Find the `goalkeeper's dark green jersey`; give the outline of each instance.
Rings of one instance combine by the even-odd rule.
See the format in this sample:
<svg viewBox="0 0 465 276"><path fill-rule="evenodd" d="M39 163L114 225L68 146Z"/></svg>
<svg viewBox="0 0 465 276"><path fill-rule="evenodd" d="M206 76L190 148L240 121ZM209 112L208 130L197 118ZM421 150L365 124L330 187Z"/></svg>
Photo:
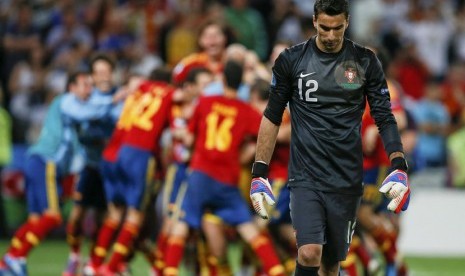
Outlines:
<svg viewBox="0 0 465 276"><path fill-rule="evenodd" d="M344 40L342 49L337 53L324 53L316 47L315 36L307 41L289 48L282 52L276 61L273 70L269 103L264 115L274 123L279 124L285 106L289 104L292 125L291 148L291 156L289 166L289 186L305 186L322 191L355 194L362 194L362 185L363 163L361 137L361 121L366 102L370 105L372 115L380 131L387 152L403 151L395 119L391 110L389 93L380 62L372 51L357 44L348 39Z"/></svg>

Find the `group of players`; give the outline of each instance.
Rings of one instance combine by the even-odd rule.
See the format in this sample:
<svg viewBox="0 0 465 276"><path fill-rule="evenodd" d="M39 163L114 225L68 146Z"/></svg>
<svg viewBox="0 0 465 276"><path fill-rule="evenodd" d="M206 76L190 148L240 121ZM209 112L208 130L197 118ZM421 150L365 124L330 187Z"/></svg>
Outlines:
<svg viewBox="0 0 465 276"><path fill-rule="evenodd" d="M134 75L123 88L116 89L112 83L113 61L104 55L96 56L91 63L91 72L78 72L70 75L66 93L55 98L51 104L38 142L29 149L25 172L29 217L13 236L10 246L0 262L0 275L27 275L26 259L30 251L54 229L62 223L59 199L62 179L70 174L79 174L73 198L75 203L66 224L67 240L71 251L64 275L125 275L128 271L128 264L136 250L143 251L155 275L178 275L181 260L192 261L188 267L202 275L227 275L243 273L242 267L251 267L256 275L292 275L297 251L289 210L289 191L286 186L289 155L290 125L289 114L285 113L270 167L269 179L278 203L269 211L270 221L255 218L247 198L250 180L250 165L253 160L254 145L262 114L267 104L269 80L255 80L249 87L249 101L239 100L248 64L230 48L226 48L226 32L220 23L209 22L201 30L199 40L202 51L185 58L170 72L155 69L148 80ZM373 274L383 270L386 275L402 275L407 270L397 256L396 241L399 231L397 216L386 213L383 199L377 190L378 179L383 180L389 164L373 121L367 111L362 131L365 155L365 191L358 217L359 224L347 258L341 267L347 275ZM88 261L82 266L83 219L88 208L94 210L98 230L93 237ZM227 246L239 240L244 241L249 252L235 265L226 257ZM152 215L158 193L161 200L162 218L155 220ZM393 95L393 110L399 114L398 122L403 120L401 105ZM183 253L193 251L186 245L198 242L195 258ZM156 239L154 246L144 241ZM156 224L157 238L151 229Z"/></svg>

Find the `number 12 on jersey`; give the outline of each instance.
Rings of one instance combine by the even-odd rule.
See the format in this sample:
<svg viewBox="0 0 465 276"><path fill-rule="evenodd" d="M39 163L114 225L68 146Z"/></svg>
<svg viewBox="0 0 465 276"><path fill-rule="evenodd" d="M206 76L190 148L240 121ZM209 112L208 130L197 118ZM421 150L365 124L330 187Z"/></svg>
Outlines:
<svg viewBox="0 0 465 276"><path fill-rule="evenodd" d="M316 102L319 100L318 99L314 97L310 97L310 93L315 92L318 90L318 82L315 80L307 80L305 83L305 87L303 87L303 82L305 81L301 78L299 78L298 81L299 96L301 100L303 100L307 102ZM305 89L305 98L304 100L303 89Z"/></svg>

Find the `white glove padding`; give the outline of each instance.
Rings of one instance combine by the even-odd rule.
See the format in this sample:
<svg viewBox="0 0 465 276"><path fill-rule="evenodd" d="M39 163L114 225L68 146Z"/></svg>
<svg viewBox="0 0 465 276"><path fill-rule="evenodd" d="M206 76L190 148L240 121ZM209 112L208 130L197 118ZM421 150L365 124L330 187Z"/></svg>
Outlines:
<svg viewBox="0 0 465 276"><path fill-rule="evenodd" d="M385 194L388 198L392 199L387 207L387 209L396 213L407 210L409 203L410 195L410 191L408 181L408 177L405 171L397 169L390 173L383 182L379 190L381 193Z"/></svg>
<svg viewBox="0 0 465 276"><path fill-rule="evenodd" d="M272 191L271 186L267 179L260 177L256 177L258 178L253 178L251 182L250 197L255 211L261 218L266 219L269 217L264 204L264 201L266 201L268 205L275 205L275 198Z"/></svg>

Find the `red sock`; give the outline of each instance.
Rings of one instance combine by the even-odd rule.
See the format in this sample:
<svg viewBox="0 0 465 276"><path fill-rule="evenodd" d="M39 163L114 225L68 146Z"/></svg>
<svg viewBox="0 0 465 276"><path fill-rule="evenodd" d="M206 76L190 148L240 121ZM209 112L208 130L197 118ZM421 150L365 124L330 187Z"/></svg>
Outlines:
<svg viewBox="0 0 465 276"><path fill-rule="evenodd" d="M26 257L30 251L32 249L42 241L48 233L55 228L61 223L61 217L54 215L45 214L40 217L38 222L34 224L31 224L29 228L26 232L20 249L16 250L16 252L12 255L15 257Z"/></svg>
<svg viewBox="0 0 465 276"><path fill-rule="evenodd" d="M33 224L35 224L39 221L35 219L34 220L30 219L28 219L25 223L21 225L21 226L15 233L11 241L9 249L7 250L8 254L15 256L18 254L18 250L20 250L25 239L26 233L29 231Z"/></svg>
<svg viewBox="0 0 465 276"><path fill-rule="evenodd" d="M260 235L252 240L251 246L254 251L258 257L261 261L264 269L270 276L278 276L276 275L282 276L286 275L284 268L280 262L279 258L278 258L274 248L273 247L270 240L264 235Z"/></svg>
<svg viewBox="0 0 465 276"><path fill-rule="evenodd" d="M67 238L67 242L70 247L72 253L76 253L79 254L81 246L81 239L82 241L81 232L81 227L75 223L68 223L67 226L66 230Z"/></svg>
<svg viewBox="0 0 465 276"><path fill-rule="evenodd" d="M346 260L341 263L341 268L344 269L345 273L345 275L350 276L357 276L359 275L357 270L356 255L353 251L349 251L348 256L347 254Z"/></svg>
<svg viewBox="0 0 465 276"><path fill-rule="evenodd" d="M165 268L163 271L163 276L174 276L178 275L178 268L181 261L183 257L184 250L185 240L184 238L176 237L170 237L167 242L165 260Z"/></svg>
<svg viewBox="0 0 465 276"><path fill-rule="evenodd" d="M91 263L96 266L100 266L103 262L105 258L111 242L115 233L118 223L110 219L107 219L102 226L99 232L97 240L94 247L92 249L91 254Z"/></svg>
<svg viewBox="0 0 465 276"><path fill-rule="evenodd" d="M157 273L157 275L162 275L162 272L165 266L164 257L164 252L166 252L167 243L168 237L169 236L164 233L160 233L157 238L156 245L155 255L155 259L153 264L153 268Z"/></svg>
<svg viewBox="0 0 465 276"><path fill-rule="evenodd" d="M108 267L110 271L117 272L120 264L124 261L126 256L127 256L132 245L139 232L139 228L137 225L127 222L123 226L119 234L115 244L113 248L113 253L109 262Z"/></svg>

